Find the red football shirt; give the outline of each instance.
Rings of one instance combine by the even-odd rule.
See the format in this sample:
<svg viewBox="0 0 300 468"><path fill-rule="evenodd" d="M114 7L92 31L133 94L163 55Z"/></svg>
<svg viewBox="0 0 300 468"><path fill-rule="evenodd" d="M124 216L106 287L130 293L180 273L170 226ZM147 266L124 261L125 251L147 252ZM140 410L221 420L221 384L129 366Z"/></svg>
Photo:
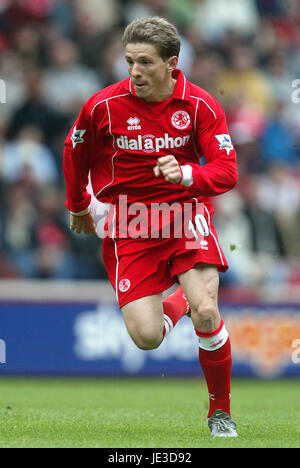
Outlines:
<svg viewBox="0 0 300 468"><path fill-rule="evenodd" d="M84 105L77 120L66 138L64 156L64 168L67 196L66 207L73 212L80 212L89 206L91 196L87 190L89 172L94 193L100 201L117 204L119 195L126 195L128 203L143 202L148 206L153 203L186 201L196 196L200 202L205 202L207 197L221 194L233 188L237 181L236 154L229 135L224 112L221 106L210 94L187 80L180 70L174 70L173 75L177 80L173 94L169 100L160 102L147 102L136 96L130 77L102 90L89 99ZM180 184L171 184L162 177L155 178L153 171L158 158L170 154L174 155L181 165L191 165L193 182L189 187ZM207 164L200 166L199 160L204 155Z"/></svg>

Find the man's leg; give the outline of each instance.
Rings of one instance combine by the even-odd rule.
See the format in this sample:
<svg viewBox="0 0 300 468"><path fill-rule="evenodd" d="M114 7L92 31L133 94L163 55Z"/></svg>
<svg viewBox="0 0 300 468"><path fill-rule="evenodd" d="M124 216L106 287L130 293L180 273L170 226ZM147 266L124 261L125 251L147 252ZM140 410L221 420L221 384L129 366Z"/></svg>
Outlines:
<svg viewBox="0 0 300 468"><path fill-rule="evenodd" d="M129 334L133 341L140 349L149 350L157 348L163 340L164 322L162 303L162 294L157 294L155 295L149 296L138 299L131 302L122 307L122 313Z"/></svg>
<svg viewBox="0 0 300 468"><path fill-rule="evenodd" d="M145 350L154 349L160 345L163 339L174 327L180 318L190 310L186 299L180 286L172 295L162 300L162 294L158 294L145 297L133 301L122 307L122 311L125 323L130 336L138 347Z"/></svg>
<svg viewBox="0 0 300 468"><path fill-rule="evenodd" d="M208 414L208 418L219 409L230 415L230 404L231 358L231 350L229 337L224 324L220 316L218 306L218 294L219 278L217 268L213 266L199 264L194 268L179 275L179 281L191 307L191 316L196 333L199 338L199 360L205 376L208 388L210 405Z"/></svg>

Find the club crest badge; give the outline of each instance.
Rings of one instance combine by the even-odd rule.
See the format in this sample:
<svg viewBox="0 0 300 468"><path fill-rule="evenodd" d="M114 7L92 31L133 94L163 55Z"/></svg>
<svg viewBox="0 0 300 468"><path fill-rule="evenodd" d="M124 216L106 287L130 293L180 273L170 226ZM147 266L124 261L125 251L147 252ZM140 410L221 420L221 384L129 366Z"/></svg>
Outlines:
<svg viewBox="0 0 300 468"><path fill-rule="evenodd" d="M178 110L180 111L177 111L173 114L171 119L172 125L176 128L180 130L183 130L189 127L191 120L190 116L187 111L182 110Z"/></svg>
<svg viewBox="0 0 300 468"><path fill-rule="evenodd" d="M130 280L126 278L122 279L121 279L119 283L119 289L121 292L125 292L128 291L131 285Z"/></svg>

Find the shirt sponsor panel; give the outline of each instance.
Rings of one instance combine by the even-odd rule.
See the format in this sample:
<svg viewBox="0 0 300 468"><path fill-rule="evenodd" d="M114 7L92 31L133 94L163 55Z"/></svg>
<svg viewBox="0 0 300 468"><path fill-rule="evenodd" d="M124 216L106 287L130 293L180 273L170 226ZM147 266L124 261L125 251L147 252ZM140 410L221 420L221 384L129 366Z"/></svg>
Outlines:
<svg viewBox="0 0 300 468"><path fill-rule="evenodd" d="M116 138L116 144L119 149L122 149L136 151L142 151L148 153L159 152L164 149L170 149L179 148L187 145L190 139L190 135L181 136L177 136L176 138L171 137L168 133L165 133L163 137L156 137L150 134L146 135L139 135L135 138L130 138L125 135L121 135Z"/></svg>

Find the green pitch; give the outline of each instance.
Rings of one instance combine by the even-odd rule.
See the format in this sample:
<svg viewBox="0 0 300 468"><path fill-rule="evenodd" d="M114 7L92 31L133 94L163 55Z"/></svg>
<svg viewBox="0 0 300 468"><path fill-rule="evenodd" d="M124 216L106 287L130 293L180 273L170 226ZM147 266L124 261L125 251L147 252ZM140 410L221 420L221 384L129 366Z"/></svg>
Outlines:
<svg viewBox="0 0 300 468"><path fill-rule="evenodd" d="M300 380L270 381L234 380L232 386L232 415L237 424L239 435L239 439L213 439L210 435L206 421L207 407L207 394L204 380L194 379L174 380L170 378L143 380L131 379L23 379L1 378L0 383L0 447L29 447L33 448L46 447L145 448L240 447L300 447Z"/></svg>

